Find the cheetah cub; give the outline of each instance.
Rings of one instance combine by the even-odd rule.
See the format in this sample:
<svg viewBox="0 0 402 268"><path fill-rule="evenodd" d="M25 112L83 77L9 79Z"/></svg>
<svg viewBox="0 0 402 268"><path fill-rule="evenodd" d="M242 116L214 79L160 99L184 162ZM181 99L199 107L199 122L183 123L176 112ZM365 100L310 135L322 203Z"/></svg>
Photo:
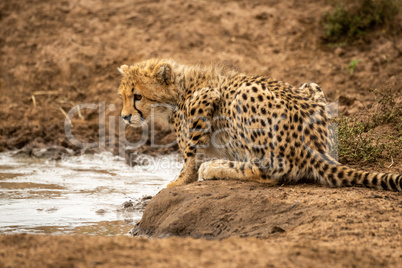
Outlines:
<svg viewBox="0 0 402 268"><path fill-rule="evenodd" d="M118 68L123 77L118 91L123 100L122 117L128 125L136 127L155 119L174 128L179 147L185 158L184 165L177 179L166 186L173 187L190 183L202 179L233 179L272 183L294 183L301 179L312 179L330 187L360 185L373 188L398 191L402 190L402 175L364 172L347 167L339 163L329 154L330 146L328 135L328 118L326 110L326 98L320 87L313 83L307 83L298 88L269 77L259 76L249 76L221 66L189 66L180 64L170 60L152 59L129 66L125 65ZM198 165L207 156L213 159Z"/></svg>

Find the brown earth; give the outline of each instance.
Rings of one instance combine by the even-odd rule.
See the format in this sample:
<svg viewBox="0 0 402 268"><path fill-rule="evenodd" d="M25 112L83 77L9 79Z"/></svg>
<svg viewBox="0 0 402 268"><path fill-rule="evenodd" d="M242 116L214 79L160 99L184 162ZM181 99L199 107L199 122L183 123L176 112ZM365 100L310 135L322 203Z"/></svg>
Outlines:
<svg viewBox="0 0 402 268"><path fill-rule="evenodd" d="M402 203L402 196L398 193L378 191L362 188L330 189L323 187L308 185L269 187L257 183L228 181L213 181L196 183L172 189L165 189L152 199L147 207L143 218L136 229L137 234L148 235L165 238L155 239L121 236L116 237L20 235L0 235L0 267L120 267L124 266L153 267L399 267L402 260L402 229L401 225ZM182 236L182 238L168 236Z"/></svg>
<svg viewBox="0 0 402 268"><path fill-rule="evenodd" d="M402 91L400 84L402 67L402 35L401 26L396 26L387 30L380 28L363 41L353 46L335 47L324 45L321 38L323 33L320 20L332 7L326 0L295 1L197 1L189 3L183 0L157 1L95 1L18 0L0 2L0 93L0 151L30 147L58 145L79 150L66 137L64 125L66 121L65 114L78 104L94 103L97 109L88 108L74 114L72 133L80 142L94 143L95 148L117 150L117 141L125 135L132 142L140 140L140 132L133 130L109 132L110 120L117 125L121 102L117 95L117 88L120 78L116 67L153 57L170 58L187 64L220 62L237 67L240 71L250 74L268 75L295 85L310 81L320 84L331 101L340 100L340 111L347 114L362 112L375 97L367 90L390 84L398 97ZM167 129L157 133L156 142L168 143L174 138ZM354 58L359 60L353 76L345 69ZM105 143L99 142L99 119L105 127ZM150 152L149 146L142 146L138 152ZM402 26L401 15L394 24ZM169 152L177 148L170 147L165 151Z"/></svg>
<svg viewBox="0 0 402 268"><path fill-rule="evenodd" d="M390 84L399 106L401 102L402 45L401 16L396 18L395 27L377 29L366 38L354 45L340 47L324 45L321 40L322 30L319 19L333 7L326 0L292 1L189 1L180 0L158 1L101 1L81 0L63 1L16 0L0 2L0 151L24 148L24 152L30 155L31 148L57 146L73 149L77 153L83 151L67 139L64 126L66 119L65 114L78 104L95 103L96 109L83 109L72 118L72 132L80 142L99 142L99 125L105 125L105 143L96 144L92 149L85 148L84 152L108 149L118 153L120 143L134 142L140 139L140 132L130 129L117 131L110 123L114 121L117 127L120 104L116 91L120 76L116 70L118 66L153 57L170 58L187 64L217 62L236 66L241 72L272 76L295 85L310 81L320 84L331 101L339 100L339 111L352 116L364 112L375 98L368 90ZM152 240L124 237L35 236L31 235L0 236L0 267L19 266L121 266L130 264L144 266L299 266L397 266L401 261L401 201L400 194L358 188L330 189L309 185L268 188L264 186L237 182L210 182L177 188L178 195L167 203L177 202L177 214L189 219L183 233L190 235L198 224L189 215L198 218L197 210L182 211L183 202L197 202L192 195L178 203L177 198L186 194L184 190L215 186L207 203L210 214L206 222L217 223L220 218L223 224L238 224L220 235L246 234L263 238L231 238L219 241L173 238ZM386 159L382 166L352 163L360 168L380 170L384 172L402 173L402 158ZM152 150L150 140L146 145L133 151L141 153L166 153L176 150L174 146L167 149ZM172 141L173 137L168 130L162 129L156 133L156 141L163 144ZM257 213L261 209L266 216L236 217L235 209ZM359 60L353 76L345 69L354 58ZM223 222L221 209L228 209L235 221ZM217 196L229 196L212 202L215 190ZM389 131L388 126L380 126L379 131ZM168 195L172 190L163 190L160 196ZM235 202L222 208L227 200ZM262 200L253 200L252 193ZM206 224L203 228L217 227ZM215 211L209 209L215 203Z"/></svg>
<svg viewBox="0 0 402 268"><path fill-rule="evenodd" d="M359 240L359 233L343 231L343 236L350 238L346 240L329 237L317 240L308 236L290 237L285 234L280 234L271 239L241 238L230 238L219 241L210 241L202 239L172 237L174 238L154 239L134 238L122 236L112 237L74 236L48 236L20 235L0 236L0 267L146 267L400 267L401 252L397 250L400 245L393 244L389 245L380 238L375 238L376 242L370 242L370 237ZM384 239L388 242L391 235L383 231ZM358 242L365 241L364 245Z"/></svg>
<svg viewBox="0 0 402 268"><path fill-rule="evenodd" d="M315 240L323 240L330 239L336 244L343 240L345 244L349 239L361 242L378 243L377 238L391 247L401 246L402 225L400 225L402 212L402 194L393 192L378 191L362 188L330 189L324 187L309 185L283 186L269 186L259 183L229 180L227 181L205 181L174 188L166 188L152 198L145 210L142 218L134 230L134 235L139 236L144 235L152 237L166 237L174 235L186 237L214 239L221 239L231 237L256 237L270 240L278 238L278 234L284 233L283 238L296 239L305 236Z"/></svg>

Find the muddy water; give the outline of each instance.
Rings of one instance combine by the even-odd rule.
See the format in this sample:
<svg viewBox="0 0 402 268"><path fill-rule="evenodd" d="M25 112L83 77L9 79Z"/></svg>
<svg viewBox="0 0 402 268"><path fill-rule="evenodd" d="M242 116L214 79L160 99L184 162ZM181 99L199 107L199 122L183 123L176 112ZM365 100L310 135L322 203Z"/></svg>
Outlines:
<svg viewBox="0 0 402 268"><path fill-rule="evenodd" d="M126 234L132 227L135 222L140 219L142 211L141 203L144 196L153 196L177 176L182 164L173 156L167 156L159 158L146 158L147 165L130 167L125 164L124 160L109 153L69 157L60 161L39 159L24 157L16 157L11 153L1 153L0 158L0 234L9 233L19 233L88 234L107 235Z"/></svg>

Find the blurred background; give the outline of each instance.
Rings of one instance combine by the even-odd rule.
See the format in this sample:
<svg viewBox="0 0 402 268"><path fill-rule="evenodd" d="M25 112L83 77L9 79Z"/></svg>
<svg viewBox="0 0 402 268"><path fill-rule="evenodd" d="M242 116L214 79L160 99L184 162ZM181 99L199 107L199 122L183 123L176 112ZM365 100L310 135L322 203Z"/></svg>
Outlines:
<svg viewBox="0 0 402 268"><path fill-rule="evenodd" d="M167 58L186 64L220 62L234 67L247 74L271 76L297 86L302 83L312 81L317 83L323 88L331 102L339 101L340 159L350 164L363 163L382 168L389 166L394 172L401 172L401 154L402 124L401 120L402 22L400 1L383 1L365 0L347 1L315 0L216 1L202 0L194 1L174 0L160 1L106 0L102 1L80 0L63 1L55 0L9 0L0 2L0 151L55 146L74 149L79 154L82 148L77 148L66 138L64 126L65 116L76 105L84 103L105 104L105 123L107 136L109 128L108 118L118 118L122 101L116 96L120 77L117 67L154 57ZM97 142L99 138L99 110L86 109L74 115L72 132L81 142ZM167 143L175 139L168 129L158 129L158 142ZM125 135L131 141L138 140L140 133L133 129L127 129ZM116 139L109 144L106 136L106 148L116 153L119 132L115 133ZM148 146L137 149L141 152L154 153ZM174 147L155 153L172 152Z"/></svg>

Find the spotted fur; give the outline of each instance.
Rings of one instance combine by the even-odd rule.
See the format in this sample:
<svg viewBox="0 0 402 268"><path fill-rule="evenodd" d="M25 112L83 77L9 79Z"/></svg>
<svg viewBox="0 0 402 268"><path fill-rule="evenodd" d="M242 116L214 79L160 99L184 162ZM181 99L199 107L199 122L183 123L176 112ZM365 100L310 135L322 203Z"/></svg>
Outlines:
<svg viewBox="0 0 402 268"><path fill-rule="evenodd" d="M315 180L322 184L333 187L358 185L380 189L402 191L402 174L373 173L352 169L337 162L329 153L331 143L328 136L328 117L326 109L327 101L322 89L316 83L308 83L296 88L284 82L266 76L249 76L221 66L192 66L182 65L170 60L152 59L129 66L123 65L118 70L124 75L118 91L123 99L122 117L132 126L139 126L142 122L151 120L151 117L158 119L164 124L172 126L175 131L179 147L185 158L185 162L179 177L167 186L172 187L190 183L200 179L233 179L255 181L269 183L294 183L305 178ZM204 156L213 157L204 163Z"/></svg>

